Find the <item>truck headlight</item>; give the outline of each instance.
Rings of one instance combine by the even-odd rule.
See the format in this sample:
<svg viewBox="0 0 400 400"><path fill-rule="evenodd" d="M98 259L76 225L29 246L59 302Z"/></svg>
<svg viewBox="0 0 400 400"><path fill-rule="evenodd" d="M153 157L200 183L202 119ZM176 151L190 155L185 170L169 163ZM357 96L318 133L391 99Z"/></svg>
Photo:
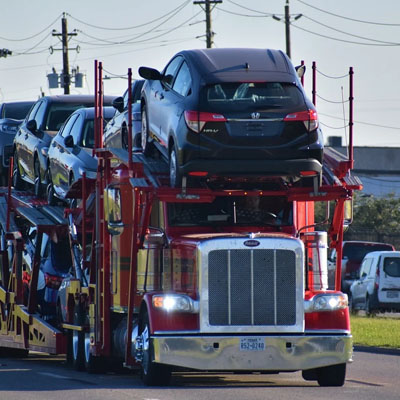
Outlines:
<svg viewBox="0 0 400 400"><path fill-rule="evenodd" d="M347 294L341 293L325 293L323 294L318 294L309 300L305 300L305 312L312 312L333 311L341 309L344 309L348 307L348 299Z"/></svg>
<svg viewBox="0 0 400 400"><path fill-rule="evenodd" d="M163 294L161 295L154 295L152 298L152 303L154 308L158 309L162 309L168 312L176 312L199 313L199 306L198 302L186 295L180 294Z"/></svg>

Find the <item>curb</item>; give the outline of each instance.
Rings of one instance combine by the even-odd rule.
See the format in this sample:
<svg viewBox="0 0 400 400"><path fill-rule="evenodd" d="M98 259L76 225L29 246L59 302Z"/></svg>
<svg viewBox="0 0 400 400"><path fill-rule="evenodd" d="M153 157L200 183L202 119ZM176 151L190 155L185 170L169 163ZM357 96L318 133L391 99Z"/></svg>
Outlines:
<svg viewBox="0 0 400 400"><path fill-rule="evenodd" d="M386 348L380 347L364 346L360 346L356 345L353 347L354 351L372 353L378 354L395 355L400 355L400 348Z"/></svg>

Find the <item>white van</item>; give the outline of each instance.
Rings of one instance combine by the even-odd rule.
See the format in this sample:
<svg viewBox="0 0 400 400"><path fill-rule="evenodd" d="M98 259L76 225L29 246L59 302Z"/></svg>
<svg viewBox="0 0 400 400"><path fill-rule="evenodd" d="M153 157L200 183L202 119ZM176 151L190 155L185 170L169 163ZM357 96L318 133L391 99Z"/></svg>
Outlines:
<svg viewBox="0 0 400 400"><path fill-rule="evenodd" d="M349 304L350 310L365 310L367 314L379 311L392 311L390 310L400 311L400 251L376 251L367 254L364 258L361 265L359 277L352 284L350 288Z"/></svg>

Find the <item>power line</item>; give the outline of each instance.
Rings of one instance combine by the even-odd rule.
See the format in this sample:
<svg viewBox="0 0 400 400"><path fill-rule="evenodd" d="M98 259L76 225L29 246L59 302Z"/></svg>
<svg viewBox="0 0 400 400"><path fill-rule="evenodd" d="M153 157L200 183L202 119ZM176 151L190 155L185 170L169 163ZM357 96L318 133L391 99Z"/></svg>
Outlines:
<svg viewBox="0 0 400 400"><path fill-rule="evenodd" d="M353 34L334 28L322 23L303 14L303 15L305 18L310 20L315 23L327 28L343 34L361 39L367 40L379 43L383 43L391 45L399 45L399 43L389 42L379 40L368 38L361 36Z"/></svg>
<svg viewBox="0 0 400 400"><path fill-rule="evenodd" d="M400 131L400 127L395 127L382 125L371 123L364 122L360 121L354 121L354 123L371 126L388 129L391 129ZM334 119L338 119L342 120L342 118L319 112L318 113L319 115L328 117ZM347 118L346 121L348 121Z"/></svg>
<svg viewBox="0 0 400 400"><path fill-rule="evenodd" d="M228 2L237 6L238 7L242 8L248 11L251 11L256 13L263 14L265 16L271 16L271 18L273 14L271 13L267 13L246 7L231 0L225 0Z"/></svg>
<svg viewBox="0 0 400 400"><path fill-rule="evenodd" d="M377 25L386 26L400 26L400 24L385 23L381 23L373 21L368 21L356 19L336 14L319 8L309 4L301 0L296 0L300 3L317 10L330 15L340 18L356 22L367 24Z"/></svg>
<svg viewBox="0 0 400 400"><path fill-rule="evenodd" d="M182 4L177 7L166 14L153 20L137 25L129 27L121 28L117 28L103 27L91 24L83 21L77 18L72 16L71 14L66 14L69 16L73 19L87 26L89 26L97 29L110 30L129 30L139 28L153 23L156 22L173 13L178 9L182 9L188 5L191 1L192 0L185 0Z"/></svg>
<svg viewBox="0 0 400 400"><path fill-rule="evenodd" d="M400 44L400 43L392 44L387 44L369 43L359 42L342 39L336 38L329 36L317 33L304 28L302 28L294 24L290 25L298 29L317 36L332 40L346 43L362 45L367 46L373 46L388 47L399 46Z"/></svg>

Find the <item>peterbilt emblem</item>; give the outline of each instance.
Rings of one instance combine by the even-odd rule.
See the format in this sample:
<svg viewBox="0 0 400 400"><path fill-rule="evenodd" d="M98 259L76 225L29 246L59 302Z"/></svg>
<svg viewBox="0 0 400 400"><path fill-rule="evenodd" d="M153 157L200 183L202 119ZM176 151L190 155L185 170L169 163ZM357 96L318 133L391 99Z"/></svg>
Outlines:
<svg viewBox="0 0 400 400"><path fill-rule="evenodd" d="M251 118L254 119L259 119L260 117L260 113L258 112L255 112L251 113Z"/></svg>
<svg viewBox="0 0 400 400"><path fill-rule="evenodd" d="M252 239L248 240L247 239L244 243L245 246L252 247L256 247L260 245L260 242L256 240Z"/></svg>

